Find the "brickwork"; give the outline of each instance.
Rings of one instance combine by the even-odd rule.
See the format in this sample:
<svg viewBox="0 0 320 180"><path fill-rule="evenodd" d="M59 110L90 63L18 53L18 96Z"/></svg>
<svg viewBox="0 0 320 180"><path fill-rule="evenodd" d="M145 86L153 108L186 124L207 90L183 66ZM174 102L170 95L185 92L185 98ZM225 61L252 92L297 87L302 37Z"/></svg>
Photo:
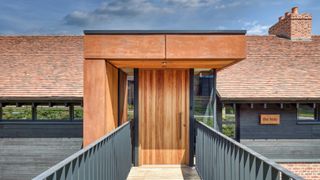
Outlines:
<svg viewBox="0 0 320 180"><path fill-rule="evenodd" d="M307 180L319 180L320 178L320 163L318 162L314 163L280 163L281 165L289 170L302 177L306 179Z"/></svg>
<svg viewBox="0 0 320 180"><path fill-rule="evenodd" d="M271 27L270 26L269 33L271 35L275 35L280 37L284 37L293 40L309 40L311 39L312 29L312 17L311 15L307 13L299 14L298 13L297 7L293 8L291 13L286 12L284 16L280 17L278 22Z"/></svg>

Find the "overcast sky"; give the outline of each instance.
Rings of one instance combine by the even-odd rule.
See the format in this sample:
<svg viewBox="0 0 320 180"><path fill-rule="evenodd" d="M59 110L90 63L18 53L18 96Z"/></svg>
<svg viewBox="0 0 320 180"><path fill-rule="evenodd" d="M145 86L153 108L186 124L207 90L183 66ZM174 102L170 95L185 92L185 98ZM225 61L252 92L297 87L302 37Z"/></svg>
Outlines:
<svg viewBox="0 0 320 180"><path fill-rule="evenodd" d="M190 30L197 29L209 30L240 29L244 29L248 30L248 34L266 34L269 27L277 21L279 16L283 15L285 11L290 11L293 6L299 6L299 12L308 12L312 14L313 18L313 34L320 34L320 1L318 0L224 0L147 0L39 0L1 0L0 7L0 34L5 35L16 35L20 34L27 35L50 34L83 34L83 30L88 29L140 29L144 30L157 29L172 29L181 30L186 29Z"/></svg>

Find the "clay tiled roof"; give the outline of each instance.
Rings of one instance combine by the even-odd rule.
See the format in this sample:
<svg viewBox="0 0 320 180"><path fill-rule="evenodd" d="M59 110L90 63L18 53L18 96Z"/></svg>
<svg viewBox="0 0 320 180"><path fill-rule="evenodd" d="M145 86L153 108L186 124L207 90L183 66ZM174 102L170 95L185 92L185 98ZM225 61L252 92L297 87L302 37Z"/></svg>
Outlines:
<svg viewBox="0 0 320 180"><path fill-rule="evenodd" d="M272 36L247 36L247 59L240 62L218 72L217 84L218 92L223 100L320 100L320 36L313 36L311 41L292 41ZM81 98L83 95L83 36L0 36L0 99L21 98L48 98L52 99L67 98Z"/></svg>
<svg viewBox="0 0 320 180"><path fill-rule="evenodd" d="M82 91L83 87L83 36L0 36L0 98L4 99L17 98L62 98L81 98L83 95Z"/></svg>
<svg viewBox="0 0 320 180"><path fill-rule="evenodd" d="M217 83L218 91L222 100L320 100L320 36L313 36L311 41L293 41L273 36L247 36L247 59L218 72Z"/></svg>

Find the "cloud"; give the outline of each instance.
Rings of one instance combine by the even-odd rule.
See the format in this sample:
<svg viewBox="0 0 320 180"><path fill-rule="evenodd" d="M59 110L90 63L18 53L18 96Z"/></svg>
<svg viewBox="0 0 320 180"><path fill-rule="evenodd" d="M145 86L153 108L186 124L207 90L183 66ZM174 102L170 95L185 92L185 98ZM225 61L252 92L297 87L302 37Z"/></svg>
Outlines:
<svg viewBox="0 0 320 180"><path fill-rule="evenodd" d="M259 24L255 25L248 29L248 34L262 35L266 35L270 26L262 25Z"/></svg>
<svg viewBox="0 0 320 180"><path fill-rule="evenodd" d="M169 13L170 11L168 8L159 6L146 0L112 0L104 3L99 7L92 11L75 11L69 14L64 17L65 24L70 25L84 26L96 23L101 23L101 21L109 21L115 18L130 18L148 14Z"/></svg>
<svg viewBox="0 0 320 180"><path fill-rule="evenodd" d="M200 8L204 7L204 8L208 7L214 9L220 9L231 8L239 6L251 4L249 3L252 3L246 0L164 0L162 1L166 3L169 5L173 5L178 7L191 8Z"/></svg>
<svg viewBox="0 0 320 180"><path fill-rule="evenodd" d="M184 14L188 14L188 11L194 11L189 14L193 14L195 11L194 10L208 9L212 10L229 8L241 5L238 1L230 0L226 1L218 0L163 0L159 1L143 0L110 0L104 2L97 8L90 11L84 10L80 10L74 11L66 15L63 20L65 25L70 25L82 27L93 25L101 24L101 22L107 22L108 24L112 21L119 21L126 19L129 21L133 19L136 20L147 19L151 19L155 17L164 17L167 15L182 16L177 12L183 12Z"/></svg>
<svg viewBox="0 0 320 180"><path fill-rule="evenodd" d="M94 12L98 15L107 15L105 14L120 16L136 16L136 15L148 13L153 12L160 12L165 11L165 8L158 7L154 4L146 0L117 0L113 1L104 3L103 4L101 8L97 8Z"/></svg>
<svg viewBox="0 0 320 180"><path fill-rule="evenodd" d="M95 17L91 14L89 12L79 11L75 11L65 16L64 20L67 25L75 25L84 26L89 24L94 21Z"/></svg>
<svg viewBox="0 0 320 180"><path fill-rule="evenodd" d="M195 8L207 6L211 5L216 4L221 1L219 0L164 0L164 2L168 3L168 4L181 6L189 8Z"/></svg>
<svg viewBox="0 0 320 180"><path fill-rule="evenodd" d="M239 21L240 23L242 22L243 24L243 29L247 29L247 34L256 35L266 35L268 32L268 28L269 30L270 25L263 25L261 24L257 21L247 22Z"/></svg>

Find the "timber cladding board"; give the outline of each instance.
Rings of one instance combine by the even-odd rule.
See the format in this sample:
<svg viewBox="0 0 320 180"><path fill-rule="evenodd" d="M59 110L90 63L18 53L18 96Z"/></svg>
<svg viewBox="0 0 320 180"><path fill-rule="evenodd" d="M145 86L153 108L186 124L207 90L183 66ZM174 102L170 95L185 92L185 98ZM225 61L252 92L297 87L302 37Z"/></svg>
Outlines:
<svg viewBox="0 0 320 180"><path fill-rule="evenodd" d="M139 72L139 165L152 164L188 164L189 157L189 75L189 70L185 69L168 69L164 70L146 69L140 69Z"/></svg>
<svg viewBox="0 0 320 180"><path fill-rule="evenodd" d="M97 139L101 137L116 127L117 127L118 115L118 69L110 64L103 60L99 61L89 60L85 60L84 64L84 126L83 133L84 139L84 146L88 145Z"/></svg>
<svg viewBox="0 0 320 180"><path fill-rule="evenodd" d="M117 60L163 60L165 59L169 61L176 60L192 60L196 62L199 60L207 60L207 62L218 60L232 60L237 61L246 58L246 40L244 35L201 35L196 35L85 35L84 40L84 55L85 59L104 59L116 61Z"/></svg>

